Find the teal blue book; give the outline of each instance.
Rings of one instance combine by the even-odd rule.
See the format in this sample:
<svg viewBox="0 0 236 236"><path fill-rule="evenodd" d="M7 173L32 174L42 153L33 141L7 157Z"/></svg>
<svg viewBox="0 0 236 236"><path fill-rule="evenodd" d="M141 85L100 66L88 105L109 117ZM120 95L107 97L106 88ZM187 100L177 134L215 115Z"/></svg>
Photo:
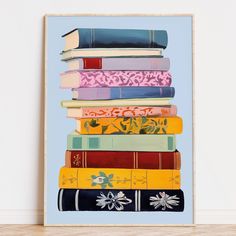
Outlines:
<svg viewBox="0 0 236 236"><path fill-rule="evenodd" d="M81 135L76 132L72 132L74 133L69 134L67 138L67 150L86 150L121 151L142 151L151 152L155 151L160 152L171 152L175 151L176 147L176 140L175 135L131 135L133 136L127 135Z"/></svg>
<svg viewBox="0 0 236 236"><path fill-rule="evenodd" d="M75 29L67 33L62 36L66 41L64 51L72 49L81 48L160 48L164 49L167 47L168 39L167 31L163 30L157 30L135 29L113 29L91 28L81 28Z"/></svg>

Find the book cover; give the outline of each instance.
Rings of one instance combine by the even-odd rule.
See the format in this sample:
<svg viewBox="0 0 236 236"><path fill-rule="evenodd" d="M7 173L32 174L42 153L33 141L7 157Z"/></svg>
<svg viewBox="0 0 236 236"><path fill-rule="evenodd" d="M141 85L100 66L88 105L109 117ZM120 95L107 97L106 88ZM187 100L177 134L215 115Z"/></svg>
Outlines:
<svg viewBox="0 0 236 236"><path fill-rule="evenodd" d="M163 56L162 49L142 48L105 48L107 49L101 48L90 48L88 49L72 49L65 52L61 53L61 61L65 61L77 58L92 58L96 57L107 58L105 57L113 58L122 57L126 58L135 57L147 57L162 58Z"/></svg>
<svg viewBox="0 0 236 236"><path fill-rule="evenodd" d="M67 33L62 36L65 40L65 44L64 51L77 48L161 48L166 49L168 40L167 31L163 30L151 30L129 29L113 29L91 28L77 28Z"/></svg>
<svg viewBox="0 0 236 236"><path fill-rule="evenodd" d="M181 166L181 156L179 151L171 152L134 152L106 151L71 151L67 150L65 156L65 167L72 168L112 168L135 169L175 169L179 170Z"/></svg>
<svg viewBox="0 0 236 236"><path fill-rule="evenodd" d="M94 150L117 151L139 151L156 152L154 151L161 152L171 152L175 151L176 147L176 140L175 135L79 135L77 131L72 133L67 136L67 150Z"/></svg>
<svg viewBox="0 0 236 236"><path fill-rule="evenodd" d="M62 107L67 108L75 108L86 107L84 108L93 107L105 107L116 106L120 107L125 106L163 106L170 105L170 99L172 98L145 98L141 99L120 99L110 100L108 104L107 100L99 100L95 101L87 100L65 100L61 102Z"/></svg>
<svg viewBox="0 0 236 236"><path fill-rule="evenodd" d="M72 89L72 98L76 100L95 100L113 99L146 98L165 98L174 97L175 91L174 87L115 87L111 88L82 88Z"/></svg>
<svg viewBox="0 0 236 236"><path fill-rule="evenodd" d="M86 118L113 117L140 117L147 116L145 117L156 116L163 117L176 116L177 114L177 108L174 104L170 106L152 106L154 107L149 106L145 107L145 106L135 106L113 107L91 107L85 108L87 107L81 108L67 108L67 117L70 118Z"/></svg>
<svg viewBox="0 0 236 236"><path fill-rule="evenodd" d="M119 70L117 71L124 70L145 70L145 71L149 70L168 71L170 68L170 62L169 58L165 58L141 57L131 57L103 58L95 57L93 58L80 58L68 60L65 62L67 62L68 70L99 70L97 69L106 70Z"/></svg>
<svg viewBox="0 0 236 236"><path fill-rule="evenodd" d="M171 75L169 72L157 71L104 71L100 70L96 71L80 71L69 71L65 72L60 75L61 79L61 83L60 84L61 88L76 88L83 87L87 88L92 87L128 87L132 86L134 87L143 86L147 87L150 86L163 87L167 87L171 85Z"/></svg>
<svg viewBox="0 0 236 236"><path fill-rule="evenodd" d="M180 170L162 170L140 169L129 169L107 168L69 168L63 167L60 169L59 180L59 188L80 189L180 189Z"/></svg>
<svg viewBox="0 0 236 236"><path fill-rule="evenodd" d="M76 122L77 126L76 130L81 134L127 134L131 135L136 134L180 134L182 131L182 118L177 116L175 117L125 117L119 118L121 117L115 118L87 118L77 119Z"/></svg>
<svg viewBox="0 0 236 236"><path fill-rule="evenodd" d="M148 211L171 212L182 212L184 209L184 195L182 190L168 190L164 189L152 190L92 190L83 189L85 190L75 189L60 189L58 193L58 209L61 211L128 211Z"/></svg>

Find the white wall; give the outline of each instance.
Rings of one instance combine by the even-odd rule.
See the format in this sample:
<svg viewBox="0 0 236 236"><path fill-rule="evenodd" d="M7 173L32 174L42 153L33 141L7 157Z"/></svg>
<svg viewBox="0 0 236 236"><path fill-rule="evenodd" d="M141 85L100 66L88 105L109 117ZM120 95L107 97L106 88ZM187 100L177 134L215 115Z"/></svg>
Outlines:
<svg viewBox="0 0 236 236"><path fill-rule="evenodd" d="M235 70L236 54L235 13L236 5L234 0L208 0L178 0L174 1L168 0L123 1L105 0L94 1L88 0L62 0L58 1L46 0L35 1L29 0L1 0L0 15L0 66L1 86L0 99L1 103L0 126L1 161L0 168L0 223L42 223L43 195L43 81L42 75L43 27L43 16L47 13L147 13L158 14L191 13L195 14L195 127L196 177L196 207L197 223L236 223L236 166L235 139L236 127L235 122L236 114L235 107L236 81Z"/></svg>

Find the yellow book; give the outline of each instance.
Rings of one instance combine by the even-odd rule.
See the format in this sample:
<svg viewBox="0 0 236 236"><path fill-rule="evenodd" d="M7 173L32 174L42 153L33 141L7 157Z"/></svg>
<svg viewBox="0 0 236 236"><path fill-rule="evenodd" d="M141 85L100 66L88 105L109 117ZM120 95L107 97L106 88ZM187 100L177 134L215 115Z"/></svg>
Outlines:
<svg viewBox="0 0 236 236"><path fill-rule="evenodd" d="M177 117L129 117L107 118L83 118L77 120L77 131L81 134L180 134L182 131L182 118L175 116Z"/></svg>
<svg viewBox="0 0 236 236"><path fill-rule="evenodd" d="M59 182L59 188L72 189L180 189L180 170L162 170L140 169L117 169L113 168L111 169L89 168L69 168L63 167L60 169Z"/></svg>
<svg viewBox="0 0 236 236"><path fill-rule="evenodd" d="M66 100L61 102L62 107L66 108L70 108L93 107L108 107L115 106L113 107L128 106L160 106L171 105L170 102L170 98L143 98L141 99L124 99L104 100Z"/></svg>

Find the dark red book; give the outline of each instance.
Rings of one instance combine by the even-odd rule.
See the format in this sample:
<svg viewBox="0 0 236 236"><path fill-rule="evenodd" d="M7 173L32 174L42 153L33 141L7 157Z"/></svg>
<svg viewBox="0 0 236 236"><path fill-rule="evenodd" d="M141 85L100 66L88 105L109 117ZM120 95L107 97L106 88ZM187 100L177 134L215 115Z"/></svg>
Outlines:
<svg viewBox="0 0 236 236"><path fill-rule="evenodd" d="M102 151L70 151L66 150L65 161L65 166L71 168L107 168L142 169L180 169L181 163L181 157L180 153L176 150L175 152L136 152Z"/></svg>

